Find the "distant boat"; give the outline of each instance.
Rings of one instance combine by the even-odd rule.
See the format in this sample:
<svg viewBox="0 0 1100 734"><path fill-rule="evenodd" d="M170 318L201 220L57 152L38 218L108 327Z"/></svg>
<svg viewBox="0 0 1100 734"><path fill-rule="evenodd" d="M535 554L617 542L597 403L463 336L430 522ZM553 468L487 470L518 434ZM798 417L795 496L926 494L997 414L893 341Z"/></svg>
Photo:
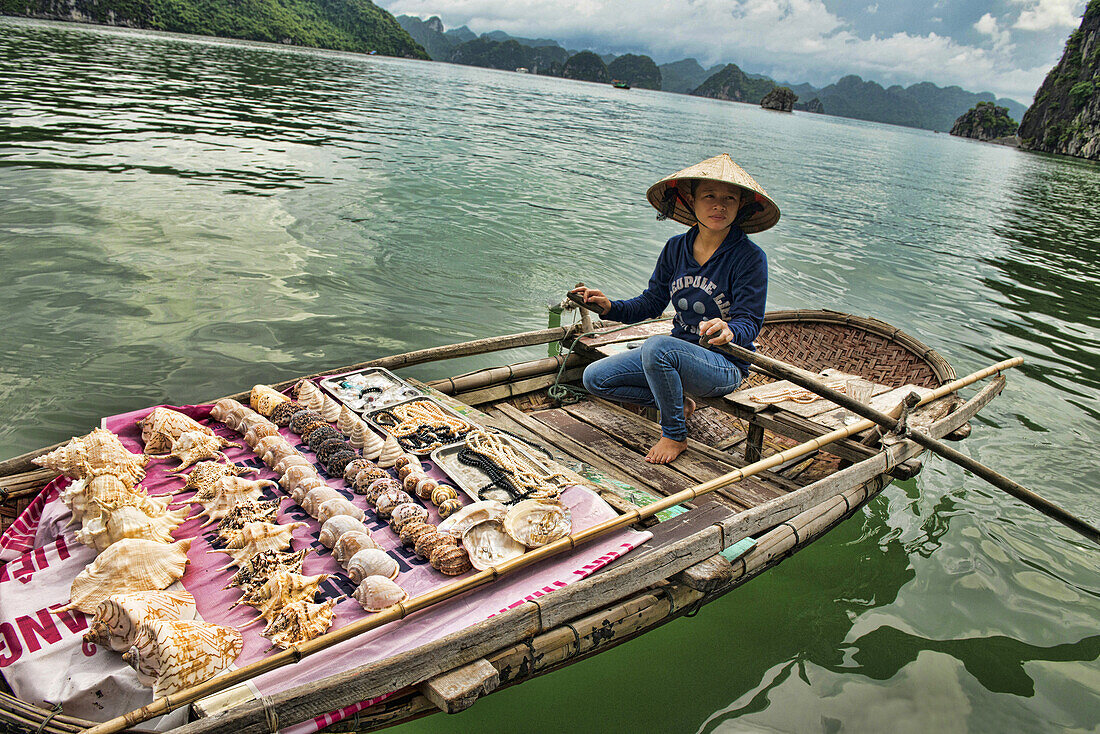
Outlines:
<svg viewBox="0 0 1100 734"><path fill-rule="evenodd" d="M620 89L625 89L629 90L631 87L627 81L617 80L612 80L613 87Z"/></svg>
<svg viewBox="0 0 1100 734"><path fill-rule="evenodd" d="M518 67L514 70L518 73L522 73L525 74L529 73L529 69L525 67Z"/></svg>

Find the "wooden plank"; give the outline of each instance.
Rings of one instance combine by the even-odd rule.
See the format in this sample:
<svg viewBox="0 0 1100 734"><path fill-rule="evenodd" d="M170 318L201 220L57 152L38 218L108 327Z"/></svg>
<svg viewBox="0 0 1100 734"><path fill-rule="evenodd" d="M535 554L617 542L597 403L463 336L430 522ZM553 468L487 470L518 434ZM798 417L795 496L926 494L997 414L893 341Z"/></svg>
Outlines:
<svg viewBox="0 0 1100 734"><path fill-rule="evenodd" d="M461 400L468 405L475 406L494 401L506 399L549 387L556 383L558 378L557 373L533 377L517 381L456 394L455 397ZM561 377L562 382L569 382L580 378L583 373L583 368L572 368L566 370Z"/></svg>
<svg viewBox="0 0 1100 734"><path fill-rule="evenodd" d="M907 385L884 391L873 396L870 402L870 407L883 412L887 412L898 405L910 392L916 392L922 396L932 393L930 389L912 385ZM859 421L862 417L829 402L834 408L828 412L822 413L812 417L813 422L820 424L831 430L843 427Z"/></svg>
<svg viewBox="0 0 1100 734"><path fill-rule="evenodd" d="M419 689L429 700L445 713L454 714L469 708L481 695L486 695L496 689L500 683L498 670L483 657L472 662L424 682L420 684Z"/></svg>
<svg viewBox="0 0 1100 734"><path fill-rule="evenodd" d="M739 514L709 497L701 500L699 506L649 528L653 537L635 549L627 556L617 559L595 573L605 573L628 562L635 563L651 554L659 554L668 552L668 548L709 526L723 523Z"/></svg>
<svg viewBox="0 0 1100 734"><path fill-rule="evenodd" d="M755 418L750 421L744 451L744 458L746 463L750 464L760 460L762 457L762 447L764 436L764 429Z"/></svg>
<svg viewBox="0 0 1100 734"><path fill-rule="evenodd" d="M682 583L698 591L706 593L728 584L734 578L734 568L732 563L721 555L717 554L694 565L677 574L671 580L676 583Z"/></svg>

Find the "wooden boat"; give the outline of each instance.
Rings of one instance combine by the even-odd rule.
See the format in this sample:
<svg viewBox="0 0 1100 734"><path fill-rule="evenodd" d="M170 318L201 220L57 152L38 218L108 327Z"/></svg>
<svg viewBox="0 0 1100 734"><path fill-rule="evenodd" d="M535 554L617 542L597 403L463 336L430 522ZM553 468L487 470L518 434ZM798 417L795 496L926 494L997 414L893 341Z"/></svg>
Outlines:
<svg viewBox="0 0 1100 734"><path fill-rule="evenodd" d="M650 540L589 577L411 651L352 670L345 670L257 701L214 696L194 704L185 732L219 732L288 725L388 693L397 693L328 727L332 731L368 731L439 711L460 712L483 695L563 667L630 640L722 596L816 540L859 509L894 480L919 473L921 448L913 441L870 436L840 440L689 503L677 514L646 519ZM552 385L577 383L584 365L629 343L669 329L667 321L627 327L610 324L576 340L572 329L557 327L396 355L319 374L333 374L364 366L400 367L533 345L566 343L569 353L459 375L421 386L441 399L474 407L473 416L486 427L503 429L550 453L561 468L595 491L620 513L630 513L660 497L713 480L737 467L850 422L850 415L825 401L776 401L786 388L761 373L733 394L705 402L689 421L690 448L670 466L650 465L642 459L660 430L648 416L589 397L557 406L546 395ZM876 385L873 404L894 404L905 391L937 387L957 377L950 364L931 348L882 321L827 311L769 312L757 341L760 352L832 378L860 377ZM1002 390L1005 378L997 376L965 401L952 395L931 403L910 417L934 437L964 438L970 418ZM44 449L0 462L0 509L5 527L52 476L29 462ZM7 689L0 693L0 728L13 731L74 732L93 724L16 699Z"/></svg>
<svg viewBox="0 0 1100 734"><path fill-rule="evenodd" d="M621 80L613 80L612 84L614 88L628 90L631 88L629 82Z"/></svg>

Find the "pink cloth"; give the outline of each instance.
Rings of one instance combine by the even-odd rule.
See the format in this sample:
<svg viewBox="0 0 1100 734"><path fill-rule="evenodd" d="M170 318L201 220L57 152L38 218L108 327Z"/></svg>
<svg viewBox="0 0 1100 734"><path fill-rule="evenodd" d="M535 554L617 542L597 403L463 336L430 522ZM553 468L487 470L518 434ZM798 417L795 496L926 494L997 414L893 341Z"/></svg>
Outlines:
<svg viewBox="0 0 1100 734"><path fill-rule="evenodd" d="M585 577L651 537L649 533L625 530L456 598L259 677L252 682L259 693L269 695L306 682L312 682L331 671L345 670L410 650ZM240 597L239 590L223 588L236 569L230 557L214 548L216 524L204 528L196 506L194 513L174 534L177 538L193 537L189 566L180 583L195 595L200 616L207 621L241 629L245 646L236 663L239 667L263 658L272 647L260 633L264 626L255 609L244 605L233 607ZM316 601L348 595L356 588L326 548L317 541L319 525L287 495L271 487L261 499L282 498L279 523L303 522L293 533L294 549L312 548L303 565L303 574L332 574L322 584ZM0 539L0 551L9 557L54 543L70 517L57 495L68 481L62 478L53 483ZM340 476L326 481L367 513L366 523L384 549L398 561L401 571L397 581L413 598L453 581L403 546L386 523L378 518L362 496L353 494ZM582 487L567 488L561 501L571 509L574 531L583 530L616 514L596 494ZM62 585L52 588L53 598L39 597L35 603L43 607L67 602L67 585L92 557L69 535L61 541L80 558L57 569ZM143 449L135 422L152 410L147 409L104 419L103 426L116 433L129 450L139 453ZM184 479L168 471L176 460L151 462L143 485L150 495L164 494L182 486ZM231 462L260 470L249 478L278 479L246 446L224 450ZM369 615L350 596L337 604L332 626L334 630ZM184 406L177 409L210 426L220 435L243 444L241 436L209 418L209 406ZM374 703L364 702L292 728L295 733L315 731ZM316 458L295 434L284 428L281 433L311 460ZM41 697L26 689L35 676L20 681L28 701ZM8 621L7 598L0 598L0 623ZM446 476L428 460L424 466L439 479ZM431 523L441 521L434 507L428 504ZM66 637L70 645L80 646L80 634ZM0 657L5 676L11 675Z"/></svg>

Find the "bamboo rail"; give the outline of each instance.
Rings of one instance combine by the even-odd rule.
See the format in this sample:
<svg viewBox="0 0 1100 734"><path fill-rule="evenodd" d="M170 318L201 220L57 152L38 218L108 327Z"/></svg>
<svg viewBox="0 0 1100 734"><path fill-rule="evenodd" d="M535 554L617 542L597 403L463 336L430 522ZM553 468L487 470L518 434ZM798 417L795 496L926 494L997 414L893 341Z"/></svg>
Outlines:
<svg viewBox="0 0 1100 734"><path fill-rule="evenodd" d="M227 688L289 664L429 607L439 602L487 584L502 576L530 566L542 560L574 548L578 545L629 526L679 504L692 501L701 496L793 459L818 450L825 445L871 428L876 422L866 419L831 432L655 502L528 552L523 555L402 603L345 627L291 647L262 660L219 675L208 681L170 696L159 698L140 708L84 730L84 734L113 734ZM1002 362L938 388L920 400L919 404L930 402L1014 365L1012 360ZM899 404L894 412L900 413L903 406Z"/></svg>

